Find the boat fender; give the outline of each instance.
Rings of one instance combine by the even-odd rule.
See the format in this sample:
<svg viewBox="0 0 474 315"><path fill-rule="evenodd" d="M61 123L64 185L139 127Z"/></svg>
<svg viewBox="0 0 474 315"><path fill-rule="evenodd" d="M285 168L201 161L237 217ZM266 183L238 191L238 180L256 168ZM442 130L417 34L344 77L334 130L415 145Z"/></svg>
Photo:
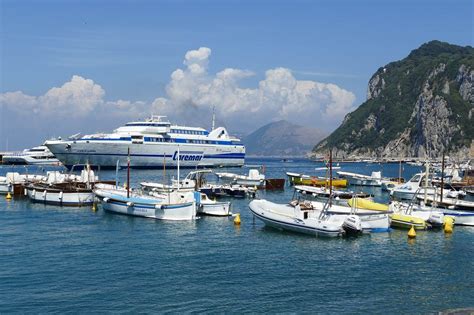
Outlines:
<svg viewBox="0 0 474 315"><path fill-rule="evenodd" d="M63 191L60 191L59 195L59 199L62 200L63 198Z"/></svg>
<svg viewBox="0 0 474 315"><path fill-rule="evenodd" d="M133 205L133 202L130 202L130 201L125 204L129 207L133 207L134 203Z"/></svg>
<svg viewBox="0 0 474 315"><path fill-rule="evenodd" d="M106 197L102 199L104 200L103 201L106 203L110 200L110 198Z"/></svg>
<svg viewBox="0 0 474 315"><path fill-rule="evenodd" d="M47 192L45 189L42 195L43 199L44 197L45 199Z"/></svg>

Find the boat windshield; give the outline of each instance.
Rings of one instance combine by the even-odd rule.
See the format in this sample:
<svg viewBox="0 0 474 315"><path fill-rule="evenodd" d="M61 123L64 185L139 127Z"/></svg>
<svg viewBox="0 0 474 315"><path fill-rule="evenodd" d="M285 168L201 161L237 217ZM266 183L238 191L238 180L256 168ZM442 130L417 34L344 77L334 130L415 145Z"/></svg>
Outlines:
<svg viewBox="0 0 474 315"><path fill-rule="evenodd" d="M419 181L421 177L421 175L416 175L409 181L412 182L419 182Z"/></svg>

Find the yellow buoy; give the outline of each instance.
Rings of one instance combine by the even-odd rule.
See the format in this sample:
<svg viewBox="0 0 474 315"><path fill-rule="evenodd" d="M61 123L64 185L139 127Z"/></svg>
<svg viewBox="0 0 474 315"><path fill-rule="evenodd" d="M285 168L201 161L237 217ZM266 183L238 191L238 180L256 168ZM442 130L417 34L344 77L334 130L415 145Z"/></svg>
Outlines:
<svg viewBox="0 0 474 315"><path fill-rule="evenodd" d="M97 209L95 201L92 205L92 211L96 211Z"/></svg>
<svg viewBox="0 0 474 315"><path fill-rule="evenodd" d="M453 232L453 225L449 224L445 224L444 228L444 232L446 233L450 233L449 234Z"/></svg>
<svg viewBox="0 0 474 315"><path fill-rule="evenodd" d="M445 226L446 224L450 225L454 225L454 218L450 216L445 216L444 218L444 222Z"/></svg>
<svg viewBox="0 0 474 315"><path fill-rule="evenodd" d="M449 234L453 232L454 220L455 219L449 216L446 216L444 219L444 232Z"/></svg>
<svg viewBox="0 0 474 315"><path fill-rule="evenodd" d="M235 217L234 222L235 225L239 225L241 224L240 213L237 213Z"/></svg>
<svg viewBox="0 0 474 315"><path fill-rule="evenodd" d="M413 224L408 232L408 237L411 238L415 238L416 236L416 232L414 227Z"/></svg>
<svg viewBox="0 0 474 315"><path fill-rule="evenodd" d="M9 193L11 192L8 192L5 198L7 199L5 200L11 200L12 198L11 194Z"/></svg>

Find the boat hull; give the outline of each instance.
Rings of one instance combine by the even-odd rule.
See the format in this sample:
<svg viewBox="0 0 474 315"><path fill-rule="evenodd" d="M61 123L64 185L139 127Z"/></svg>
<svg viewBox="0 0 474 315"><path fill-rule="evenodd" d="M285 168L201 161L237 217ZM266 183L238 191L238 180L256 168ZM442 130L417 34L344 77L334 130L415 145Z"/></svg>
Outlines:
<svg viewBox="0 0 474 315"><path fill-rule="evenodd" d="M470 211L463 211L457 210L443 209L442 212L443 212L445 216L450 216L454 218L454 223L455 225L474 226L474 212Z"/></svg>
<svg viewBox="0 0 474 315"><path fill-rule="evenodd" d="M265 208L265 200L254 200L249 205L249 207L254 216L261 220L267 226L281 230L285 230L298 233L307 234L315 236L334 237L342 236L344 233L342 228L343 220L339 220L339 223L334 223L316 219L310 220L305 220L283 214L276 213Z"/></svg>
<svg viewBox="0 0 474 315"><path fill-rule="evenodd" d="M290 184L295 185L321 186L329 186L330 181L327 179L312 178L310 177L306 178L304 177L292 176L288 175L289 180ZM348 183L349 182L345 179L333 179L332 182L332 186L335 187L343 188L347 187Z"/></svg>
<svg viewBox="0 0 474 315"><path fill-rule="evenodd" d="M164 220L172 220L176 221L185 220L192 220L196 218L196 206L195 202L191 202L175 205L164 205L166 204L158 205L134 203L128 203L123 201L106 198L101 199L102 206L105 211L120 214Z"/></svg>
<svg viewBox="0 0 474 315"><path fill-rule="evenodd" d="M201 203L198 208L198 213L199 213L211 216L228 216L232 214L230 208L230 202L217 202L213 203Z"/></svg>
<svg viewBox="0 0 474 315"><path fill-rule="evenodd" d="M67 192L49 189L39 188L37 189L33 187L26 187L27 193L29 198L32 202L64 206L89 206L93 204L94 200L94 194L92 190L84 192Z"/></svg>
<svg viewBox="0 0 474 315"><path fill-rule="evenodd" d="M392 227L394 227L404 229L409 229L413 226L415 230L423 230L427 229L427 226L426 221L420 218L408 215L398 214L393 214L391 218L391 223Z"/></svg>

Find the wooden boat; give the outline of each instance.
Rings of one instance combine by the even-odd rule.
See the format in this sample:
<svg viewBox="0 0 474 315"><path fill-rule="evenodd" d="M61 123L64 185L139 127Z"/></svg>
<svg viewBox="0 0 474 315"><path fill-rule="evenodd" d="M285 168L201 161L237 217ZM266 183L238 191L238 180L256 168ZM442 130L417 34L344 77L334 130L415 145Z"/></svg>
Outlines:
<svg viewBox="0 0 474 315"><path fill-rule="evenodd" d="M330 181L328 178L311 176L302 174L287 172L286 174L288 178L290 184L295 185L299 185L320 186L329 186ZM332 180L332 186L334 187L343 188L347 187L348 183L346 179L334 178Z"/></svg>
<svg viewBox="0 0 474 315"><path fill-rule="evenodd" d="M85 206L92 205L94 201L94 194L92 190L95 184L99 183L98 177L94 175L94 171L88 168L81 171L81 175L65 174L58 172L48 172L47 175L46 180L29 184L25 187L27 195L32 202L64 206Z"/></svg>
<svg viewBox="0 0 474 315"><path fill-rule="evenodd" d="M123 188L112 185L102 185L98 184L94 189L94 194L100 199L102 206L105 211L121 214L164 220L192 220L196 219L197 209L194 194L193 192L186 192L174 191L157 196L153 196L147 195L139 191L128 190Z"/></svg>

